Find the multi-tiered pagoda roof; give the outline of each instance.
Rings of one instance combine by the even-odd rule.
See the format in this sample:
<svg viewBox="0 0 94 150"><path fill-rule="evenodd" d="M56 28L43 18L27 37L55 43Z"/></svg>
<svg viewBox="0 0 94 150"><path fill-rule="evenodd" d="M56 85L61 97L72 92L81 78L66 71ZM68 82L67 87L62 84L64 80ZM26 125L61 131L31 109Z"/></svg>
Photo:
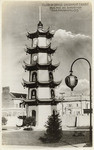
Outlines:
<svg viewBox="0 0 94 150"><path fill-rule="evenodd" d="M31 57L30 63L31 64L29 64L25 62L23 66L25 70L29 71L29 81L25 81L23 78L23 83L22 83L24 87L28 88L28 93L29 91L28 98L29 99L24 100L24 103L30 105L46 104L56 104L60 101L56 100L54 92L55 87L56 87L62 82L60 81L54 81L53 76L53 71L59 66L59 62L58 64L52 64L52 62L51 58L49 62L48 58L47 61L43 63L44 62L40 63L38 60L39 59L38 56L39 53L43 54L47 54L47 58L48 56L49 55L51 57L52 54L55 53L56 49L52 49L51 47L51 43L47 45L43 46L44 45L38 45L38 42L34 47L32 43L32 47L28 47L25 49L26 53L30 54L30 59ZM49 40L55 35L49 31L49 28L46 30L43 29L43 25L40 20L39 22L38 24L38 28L36 32L32 33L28 33L27 37L30 39L32 39L32 42L34 42L33 39L37 39L42 38ZM32 77L32 73L34 73L38 74L38 70L42 71L44 70L48 71L49 77L48 81L42 81L38 79L38 75L34 80L31 80L33 76ZM51 98L39 98L37 95L37 89L42 87L43 88L49 88L52 93L51 94ZM35 97L31 98L29 98L29 95L32 93L32 89L34 93L36 93ZM34 56L35 54L38 59L35 61L32 61L33 54ZM51 78L50 76L51 74ZM30 92L31 90L31 93Z"/></svg>

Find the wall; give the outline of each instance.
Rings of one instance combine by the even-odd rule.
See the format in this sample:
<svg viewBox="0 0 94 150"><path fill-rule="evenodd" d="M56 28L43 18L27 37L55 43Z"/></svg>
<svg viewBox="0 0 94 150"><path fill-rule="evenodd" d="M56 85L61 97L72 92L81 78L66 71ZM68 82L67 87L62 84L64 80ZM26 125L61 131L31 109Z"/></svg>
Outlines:
<svg viewBox="0 0 94 150"><path fill-rule="evenodd" d="M39 105L38 108L38 127L40 128L44 128L44 126L48 119L48 116L52 115L51 114L51 105Z"/></svg>
<svg viewBox="0 0 94 150"><path fill-rule="evenodd" d="M62 118L62 126L67 126L74 127L75 125L75 116L73 115L63 115Z"/></svg>

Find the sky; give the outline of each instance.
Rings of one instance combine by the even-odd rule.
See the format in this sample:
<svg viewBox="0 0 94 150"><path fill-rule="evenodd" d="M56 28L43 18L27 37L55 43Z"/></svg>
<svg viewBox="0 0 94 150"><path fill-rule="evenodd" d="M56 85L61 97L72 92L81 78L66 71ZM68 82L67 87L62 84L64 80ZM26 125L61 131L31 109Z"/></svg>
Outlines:
<svg viewBox="0 0 94 150"><path fill-rule="evenodd" d="M37 2L23 1L24 2L18 1L15 2L11 1L5 1L7 2L3 2L2 7L2 85L3 87L8 86L10 87L10 91L12 92L27 93L27 89L24 89L21 83L22 83L22 78L28 80L28 72L25 72L22 66L24 59L27 63L29 59L29 55L27 55L24 51L26 45L30 46L31 42L27 38L26 36L27 32L35 32L37 29L37 25L39 21L39 7L41 4L42 8L42 21L44 28L46 30L49 26L51 31L54 31L54 36L52 40L52 48L58 47L53 57L53 63L57 63L60 62L59 66L56 70L54 74L54 79L57 81L61 79L62 79L62 84L61 82L60 86L56 88L57 94L63 92L67 93L69 92L70 94L70 89L66 86L65 81L65 77L69 75L70 66L74 60L80 57L83 57L89 60L92 65L92 8L91 3L88 2L85 6L83 2L82 4L84 5L79 4L81 7L78 12L72 11L53 11L50 8L49 4L53 4L53 2L41 3ZM73 72L78 78L78 85L74 88L74 93L84 94L88 94L89 88L89 68L88 64L84 60L80 60L75 63L73 68ZM67 4L67 2L62 2L62 5Z"/></svg>

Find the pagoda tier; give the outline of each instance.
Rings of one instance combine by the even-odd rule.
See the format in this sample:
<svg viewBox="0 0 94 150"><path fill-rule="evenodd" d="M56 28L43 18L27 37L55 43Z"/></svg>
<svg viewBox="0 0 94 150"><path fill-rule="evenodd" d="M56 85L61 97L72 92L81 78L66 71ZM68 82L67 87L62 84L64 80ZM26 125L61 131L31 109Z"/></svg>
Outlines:
<svg viewBox="0 0 94 150"><path fill-rule="evenodd" d="M38 81L34 82L30 81L32 82L25 81L23 78L23 83L22 83L24 87L31 88L44 87L48 87L53 88L57 86L62 82L60 81L56 82L54 81L40 82Z"/></svg>
<svg viewBox="0 0 94 150"><path fill-rule="evenodd" d="M29 99L23 100L24 105L25 104L28 104L29 106L36 105L45 105L43 104L47 105L49 104L53 105L54 104L55 105L61 102L62 101L57 99L53 98L55 99L49 98L51 99L40 99L28 100Z"/></svg>
<svg viewBox="0 0 94 150"><path fill-rule="evenodd" d="M52 71L56 69L59 65L60 63L53 65L50 63L53 61L51 61L48 63L41 65L38 63L37 62L33 64L27 64L24 60L24 66L23 66L25 70L31 71L36 70L47 70Z"/></svg>
<svg viewBox="0 0 94 150"><path fill-rule="evenodd" d="M42 30L44 29L39 30L39 28L37 31L33 33L29 33L29 31L27 37L31 39L41 37L46 37L48 39L52 38L54 34L49 32L49 28L48 30Z"/></svg>
<svg viewBox="0 0 94 150"><path fill-rule="evenodd" d="M27 49L25 49L25 52L30 54L39 53L39 52L44 53L52 54L56 51L56 47L55 49L51 49L49 44L47 47L41 47L37 46L32 48L27 47Z"/></svg>

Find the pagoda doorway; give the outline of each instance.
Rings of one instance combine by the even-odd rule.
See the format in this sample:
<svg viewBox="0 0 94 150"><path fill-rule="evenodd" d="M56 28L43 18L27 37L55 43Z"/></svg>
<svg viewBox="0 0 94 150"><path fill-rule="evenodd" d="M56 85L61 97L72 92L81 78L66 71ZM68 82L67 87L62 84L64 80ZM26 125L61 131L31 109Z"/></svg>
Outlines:
<svg viewBox="0 0 94 150"><path fill-rule="evenodd" d="M32 110L32 116L35 120L35 123L34 121L33 126L36 126L36 111L34 110Z"/></svg>

